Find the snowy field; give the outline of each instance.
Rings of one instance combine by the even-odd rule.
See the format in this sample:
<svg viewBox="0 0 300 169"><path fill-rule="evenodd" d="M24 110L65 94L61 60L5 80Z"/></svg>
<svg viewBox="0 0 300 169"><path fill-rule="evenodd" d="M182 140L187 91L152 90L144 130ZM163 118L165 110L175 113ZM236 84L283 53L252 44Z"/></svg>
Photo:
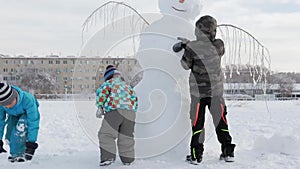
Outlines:
<svg viewBox="0 0 300 169"><path fill-rule="evenodd" d="M188 168L221 169L235 168L239 169L244 168L269 168L276 169L299 168L300 164L300 101L288 101L258 102L227 102L229 112L228 117L233 142L237 144L235 163L227 163L218 160L220 152L220 146L216 139L209 113L207 113L206 134L205 150L202 164L199 166L194 166L184 162L185 157L188 152L188 138L168 152L152 158L144 159L137 159L133 165L129 166L123 166L118 157L116 162L107 168L117 169L121 168L148 169L167 169L171 168L180 169ZM0 169L22 169L26 168L35 169L94 169L99 168L99 153L96 141L86 134L86 127L78 119L83 118L74 102L70 101L40 101L41 123L40 133L38 141L40 146L33 160L22 164L16 163L9 163L7 160L8 154L0 154ZM94 102L84 102L86 110L91 113L94 118ZM96 128L100 128L101 120L95 120L95 124L90 124Z"/></svg>

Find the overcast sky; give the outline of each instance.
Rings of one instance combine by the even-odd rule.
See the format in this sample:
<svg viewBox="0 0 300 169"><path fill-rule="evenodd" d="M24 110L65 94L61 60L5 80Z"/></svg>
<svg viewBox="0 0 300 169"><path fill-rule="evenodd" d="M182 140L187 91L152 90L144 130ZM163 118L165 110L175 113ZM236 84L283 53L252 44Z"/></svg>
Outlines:
<svg viewBox="0 0 300 169"><path fill-rule="evenodd" d="M0 54L19 55L19 54L28 55L47 55L51 53L61 55L78 55L81 47L81 31L83 22L91 12L105 2L105 0L0 0ZM205 0L202 14L209 14L215 16L219 23L229 23L240 26L251 33L265 45L270 50L272 62L271 69L277 71L285 71L300 72L300 65L299 67L300 55L300 0L254 0L250 1L246 0ZM132 5L140 12L158 12L158 5L157 0L127 0L126 2Z"/></svg>

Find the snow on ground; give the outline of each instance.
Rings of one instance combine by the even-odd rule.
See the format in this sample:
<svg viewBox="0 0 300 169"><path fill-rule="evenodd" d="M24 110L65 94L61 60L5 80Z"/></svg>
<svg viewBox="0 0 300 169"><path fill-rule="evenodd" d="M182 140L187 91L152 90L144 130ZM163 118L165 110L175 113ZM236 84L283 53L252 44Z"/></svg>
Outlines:
<svg viewBox="0 0 300 169"><path fill-rule="evenodd" d="M299 110L300 106L300 101L277 101L271 102L248 101L244 102L227 102L229 112L228 117L231 133L233 137L233 142L237 144L236 153L236 162L232 163L226 163L217 159L220 153L220 146L216 140L210 115L207 112L206 139L203 163L199 166L194 166L184 162L185 156L188 152L188 138L172 150L159 156L146 159L137 159L133 165L126 167L122 165L119 159L112 165L105 168L120 169L118 168L149 169L166 169L173 168L177 169L194 168L214 169L217 168L260 168L297 168L300 164L300 114ZM0 168L19 169L29 168L32 169L83 169L85 168L92 169L101 168L98 166L99 158L99 154L96 142L91 136L87 136L87 132L80 127L86 125L77 119L83 118L82 114L78 113L79 108L71 101L40 101L41 123L40 133L38 142L40 145L33 160L22 164L13 163L12 164L7 161L8 154L0 154ZM82 105L89 113L95 114L94 102L86 102ZM99 129L101 121L94 119L94 124L88 124Z"/></svg>

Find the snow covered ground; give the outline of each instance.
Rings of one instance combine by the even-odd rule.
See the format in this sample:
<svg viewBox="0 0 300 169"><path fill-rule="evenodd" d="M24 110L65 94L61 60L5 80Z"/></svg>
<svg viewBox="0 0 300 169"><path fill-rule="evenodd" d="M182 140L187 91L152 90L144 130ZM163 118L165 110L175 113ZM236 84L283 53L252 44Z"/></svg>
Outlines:
<svg viewBox="0 0 300 169"><path fill-rule="evenodd" d="M300 164L300 125L299 121L300 117L300 101L287 101L283 102L279 101L270 102L256 101L248 101L246 102L227 102L229 112L228 117L231 133L233 137L233 142L237 144L236 153L236 162L232 163L227 163L218 160L220 152L220 147L214 132L210 115L207 112L206 135L207 137L205 145L204 159L200 166L193 166L184 162L185 156L188 152L188 138L173 149L168 152L152 158L144 159L137 159L135 163L128 167L123 166L118 158L116 162L107 168L117 169L119 168L148 169L157 168L155 169L172 168L178 169L191 168L203 168L207 169L224 168L276 168L280 169L285 168L297 168ZM40 146L33 160L22 164L14 163L12 164L7 161L8 154L0 154L0 168L19 169L29 168L32 169L82 169L86 168L90 169L99 168L99 154L97 145L95 140L85 131L88 127L78 119L85 118L78 111L78 104L71 101L40 101L41 123L40 133L38 142ZM83 102L82 105L94 117L95 111L94 102ZM97 129L100 127L101 120L93 119L94 123L88 124Z"/></svg>

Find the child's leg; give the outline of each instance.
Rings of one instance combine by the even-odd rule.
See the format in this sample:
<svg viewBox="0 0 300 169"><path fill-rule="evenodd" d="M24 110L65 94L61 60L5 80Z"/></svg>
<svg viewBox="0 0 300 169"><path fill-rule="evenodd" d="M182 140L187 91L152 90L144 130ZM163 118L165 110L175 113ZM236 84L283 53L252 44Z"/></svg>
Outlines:
<svg viewBox="0 0 300 169"><path fill-rule="evenodd" d="M120 110L120 114L124 117L123 123L121 124L118 137L118 142L117 140L118 146L119 154L122 162L130 164L131 163L135 160L135 156L134 145L135 144L134 137L133 132L134 134L135 120L136 116L135 112L127 110Z"/></svg>
<svg viewBox="0 0 300 169"><path fill-rule="evenodd" d="M12 127L10 139L10 153L12 157L19 157L24 155L25 150L26 146L25 146L27 138L27 134L28 130L27 121L26 115L22 115L18 120L16 125L9 127ZM12 118L12 121L7 125L11 125L15 123L15 120L18 118Z"/></svg>
<svg viewBox="0 0 300 169"><path fill-rule="evenodd" d="M116 146L115 141L118 136L118 132L122 119L118 112L116 111L110 111L112 112L107 112L104 116L103 122L99 132L98 131L98 136L99 140L101 157L101 161L111 160L115 160L116 152Z"/></svg>
<svg viewBox="0 0 300 169"><path fill-rule="evenodd" d="M19 119L19 117L9 115L6 122L7 126L6 128L6 132L5 139L9 141L10 141L12 133L13 127L14 129L17 124Z"/></svg>
<svg viewBox="0 0 300 169"><path fill-rule="evenodd" d="M215 127L216 127L216 132L218 139L222 146L222 148L221 149L224 154L225 149L229 148L231 149L229 153L233 153L233 152L235 145L231 144L232 140L228 127L228 122L226 117L227 113L227 109L223 98L213 98L211 104L210 111L212 115Z"/></svg>
<svg viewBox="0 0 300 169"><path fill-rule="evenodd" d="M192 96L191 99L192 99L191 110L191 111L195 111L195 113L191 112L190 114L194 114L194 117L191 117L192 123L192 137L190 146L192 159L196 159L201 160L199 159L203 157L202 156L204 149L203 145L205 137L205 131L204 127L205 117L205 112L206 102L205 98L200 100L196 97Z"/></svg>

